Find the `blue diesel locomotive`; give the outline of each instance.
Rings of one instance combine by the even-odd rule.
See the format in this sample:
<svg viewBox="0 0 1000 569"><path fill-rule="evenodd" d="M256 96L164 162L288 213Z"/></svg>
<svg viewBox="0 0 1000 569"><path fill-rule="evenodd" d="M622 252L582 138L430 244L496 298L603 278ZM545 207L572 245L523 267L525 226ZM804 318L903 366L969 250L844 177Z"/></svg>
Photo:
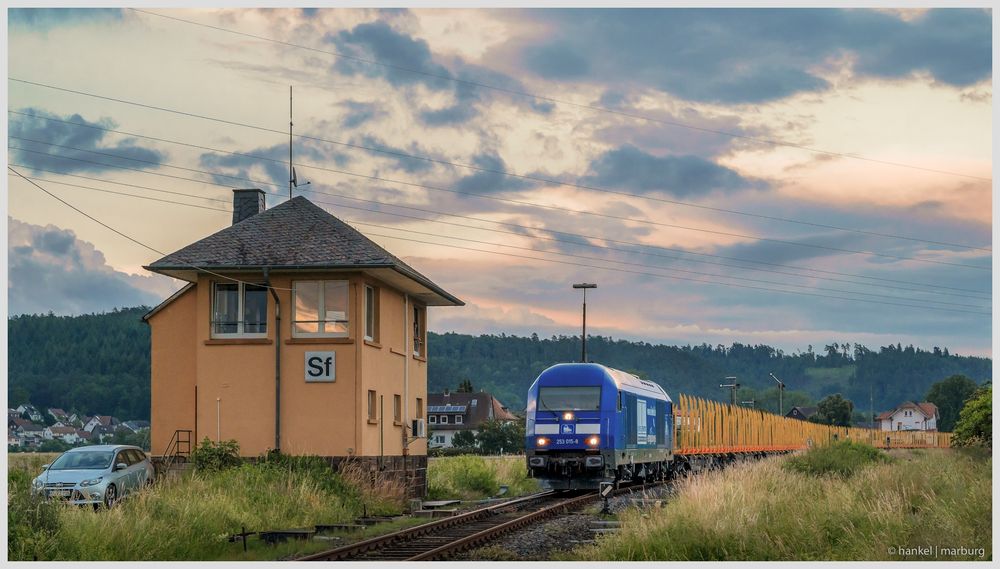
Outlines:
<svg viewBox="0 0 1000 569"><path fill-rule="evenodd" d="M597 488L601 481L623 482L662 479L669 474L672 463L673 412L671 400L660 386L624 372L593 363L567 363L555 365L543 371L529 389L527 401L526 452L529 472L547 487L558 490Z"/></svg>

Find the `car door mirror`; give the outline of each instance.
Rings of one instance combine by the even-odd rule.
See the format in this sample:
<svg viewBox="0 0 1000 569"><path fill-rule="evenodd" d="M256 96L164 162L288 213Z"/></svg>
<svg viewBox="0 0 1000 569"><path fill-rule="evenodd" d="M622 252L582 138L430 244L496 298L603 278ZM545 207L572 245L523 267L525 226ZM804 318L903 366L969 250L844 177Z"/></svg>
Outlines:
<svg viewBox="0 0 1000 569"><path fill-rule="evenodd" d="M115 471L122 470L126 469L128 466L125 462L120 462L115 465Z"/></svg>
<svg viewBox="0 0 1000 569"><path fill-rule="evenodd" d="M42 470L48 470L51 465L51 463L47 464L43 464L41 467Z"/></svg>

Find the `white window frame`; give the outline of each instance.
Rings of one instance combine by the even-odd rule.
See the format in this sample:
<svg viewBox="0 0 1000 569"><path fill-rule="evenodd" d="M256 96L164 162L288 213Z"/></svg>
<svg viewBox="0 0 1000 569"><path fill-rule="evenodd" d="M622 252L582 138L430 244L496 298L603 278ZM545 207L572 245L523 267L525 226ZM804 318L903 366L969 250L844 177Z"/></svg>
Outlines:
<svg viewBox="0 0 1000 569"><path fill-rule="evenodd" d="M426 307L414 304L412 315L413 320L411 324L413 328L412 349L413 356L418 357L425 357L426 353L426 320L427 314Z"/></svg>
<svg viewBox="0 0 1000 569"><path fill-rule="evenodd" d="M435 415L429 415L428 418L428 423L431 424L437 424L437 416Z"/></svg>
<svg viewBox="0 0 1000 569"><path fill-rule="evenodd" d="M351 313L350 306L350 296L351 282L346 279L324 279L322 280L308 280L294 281L292 287L291 311L292 315L291 329L293 338L350 338ZM296 299L299 284L318 283L318 296L317 317L322 326L328 322L325 318L325 286L326 282L342 282L347 283L347 301L345 305L345 320L347 332L302 332L296 330Z"/></svg>
<svg viewBox="0 0 1000 569"><path fill-rule="evenodd" d="M254 286L264 287L264 284L239 282L235 283L224 282L213 282L211 288L210 319L210 337L213 339L245 338L250 339L267 338L269 325L267 314L267 309L265 309L265 332L261 333L260 332L248 333L243 332L245 321L244 322L245 310L245 285L250 284ZM224 284L228 285L237 284L237 332L231 333L216 332L215 328L216 324L215 319L215 305L217 298L216 289L219 284ZM265 297L265 302L270 303Z"/></svg>
<svg viewBox="0 0 1000 569"><path fill-rule="evenodd" d="M377 288L369 284L365 284L364 289L364 339L373 342L377 342L377 336L375 328L378 326L378 296L379 292ZM368 295L371 291L371 305L368 304L369 296ZM369 318L371 322L371 326L369 329Z"/></svg>
<svg viewBox="0 0 1000 569"><path fill-rule="evenodd" d="M464 418L463 420L463 416L459 415L458 414L455 418L455 424L463 424Z"/></svg>
<svg viewBox="0 0 1000 569"><path fill-rule="evenodd" d="M449 423L447 415L441 415L440 418L440 424L447 424Z"/></svg>

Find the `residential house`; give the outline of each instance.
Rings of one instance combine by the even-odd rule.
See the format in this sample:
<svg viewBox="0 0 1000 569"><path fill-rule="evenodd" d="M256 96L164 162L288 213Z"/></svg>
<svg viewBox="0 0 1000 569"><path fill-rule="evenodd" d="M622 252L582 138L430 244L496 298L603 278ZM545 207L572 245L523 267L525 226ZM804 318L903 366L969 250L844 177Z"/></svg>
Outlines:
<svg viewBox="0 0 1000 569"><path fill-rule="evenodd" d="M112 416L104 416L96 415L98 416L91 417L88 422L84 425L83 430L91 432L98 427L104 427L111 432L115 431L115 427L121 422L118 419Z"/></svg>
<svg viewBox="0 0 1000 569"><path fill-rule="evenodd" d="M59 408L51 408L46 412L58 422L68 421L70 415L65 411Z"/></svg>
<svg viewBox="0 0 1000 569"><path fill-rule="evenodd" d="M263 190L234 190L232 225L145 266L150 271L188 282L185 286L144 316L151 330L151 445L153 454L170 454L174 434L189 430L195 442L204 438L237 440L242 454L251 458L272 449L287 453L325 456L334 464L348 457L393 476L400 472L413 492L421 492L426 463L425 414L428 349L426 339L428 306L462 306L461 301L350 226L300 195L267 210Z"/></svg>
<svg viewBox="0 0 1000 569"><path fill-rule="evenodd" d="M8 428L18 429L23 426L35 424L30 420L22 417L19 415L15 417L8 420Z"/></svg>
<svg viewBox="0 0 1000 569"><path fill-rule="evenodd" d="M429 442L430 448L445 448L453 446L454 435L460 431L470 431L477 434L480 424L490 420L498 420L504 422L510 422L519 420L501 402L490 394L483 391L473 393L459 392L453 393L447 391L443 393L428 393L428 422L432 438Z"/></svg>
<svg viewBox="0 0 1000 569"><path fill-rule="evenodd" d="M74 444L78 443L80 439L76 429L72 427L62 426L50 426L45 429L43 433L43 437L48 440L58 439L68 444Z"/></svg>
<svg viewBox="0 0 1000 569"><path fill-rule="evenodd" d="M24 441L24 446L34 446L40 443L44 438L45 427L32 423L27 424L21 425L16 429L16 431Z"/></svg>
<svg viewBox="0 0 1000 569"><path fill-rule="evenodd" d="M140 431L145 430L150 428L150 424L148 421L140 420L133 420L131 421L126 421L121 424L121 427L127 430L132 433L137 433Z"/></svg>
<svg viewBox="0 0 1000 569"><path fill-rule="evenodd" d="M18 410L13 408L8 408L8 422L10 423L11 420L20 417L20 412L16 411Z"/></svg>
<svg viewBox="0 0 1000 569"><path fill-rule="evenodd" d="M96 425L90 432L91 436L90 440L96 444L100 444L108 442L114 436L117 426Z"/></svg>
<svg viewBox="0 0 1000 569"><path fill-rule="evenodd" d="M939 412L935 404L928 402L915 403L907 401L893 409L882 413L877 418L882 431L906 431L910 430L929 431L936 431Z"/></svg>
<svg viewBox="0 0 1000 569"><path fill-rule="evenodd" d="M26 415L28 417L34 422L38 423L43 421L43 416L33 405L29 404L21 404L17 409L18 413L22 415Z"/></svg>
<svg viewBox="0 0 1000 569"><path fill-rule="evenodd" d="M8 446L21 446L23 441L22 437L18 434L16 430L8 427Z"/></svg>
<svg viewBox="0 0 1000 569"><path fill-rule="evenodd" d="M818 408L814 406L794 406L789 412L785 414L785 417L796 419L804 421L817 412Z"/></svg>

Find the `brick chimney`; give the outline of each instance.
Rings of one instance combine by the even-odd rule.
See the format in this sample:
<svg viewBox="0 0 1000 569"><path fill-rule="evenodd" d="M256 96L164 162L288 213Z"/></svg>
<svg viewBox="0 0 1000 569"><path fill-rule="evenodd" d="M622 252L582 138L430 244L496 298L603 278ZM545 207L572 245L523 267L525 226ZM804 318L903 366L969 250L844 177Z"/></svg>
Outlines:
<svg viewBox="0 0 1000 569"><path fill-rule="evenodd" d="M266 209L265 200L265 193L259 189L233 189L233 211L232 224L234 225L244 220L264 211Z"/></svg>

